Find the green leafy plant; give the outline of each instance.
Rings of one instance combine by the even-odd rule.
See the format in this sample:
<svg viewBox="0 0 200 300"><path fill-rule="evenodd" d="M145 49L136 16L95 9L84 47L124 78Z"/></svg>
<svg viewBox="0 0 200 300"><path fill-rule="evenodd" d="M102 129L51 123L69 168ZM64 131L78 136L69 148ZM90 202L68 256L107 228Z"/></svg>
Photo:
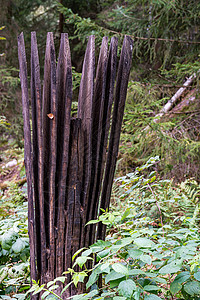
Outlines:
<svg viewBox="0 0 200 300"><path fill-rule="evenodd" d="M0 298L5 299L12 299L8 295L11 293L22 295L20 299L25 299L25 293L19 294L28 288L29 288L29 276L30 272L29 263L29 243L28 232L27 209L27 202L23 202L15 211L15 212L8 217L0 220Z"/></svg>
<svg viewBox="0 0 200 300"><path fill-rule="evenodd" d="M188 181L176 186L170 180L160 180L155 169L159 159L155 157L148 160L145 165L136 168L135 172L129 174L116 180L115 185L124 191L121 197L122 208L113 203L109 212L105 211L100 215L98 220L91 220L88 224L95 224L99 221L108 226L109 230L105 241L99 240L87 249L81 249L73 255L74 263L73 268L64 273L73 275L71 283L77 286L79 282L86 280L86 290L91 289L89 293L73 296L76 299L108 299L119 300L132 299L136 300L185 299L196 300L200 295L200 256L198 252L200 243L198 210L199 200L198 196L199 186L194 180ZM34 294L44 290L43 299L56 290L55 280L44 287L35 282L31 290ZM95 262L92 269L88 269L87 264L88 259ZM62 299L62 292L59 296L54 293L55 299ZM102 279L102 287L98 288L98 281ZM81 268L78 272L73 269L76 265ZM184 211L188 204L190 210ZM197 192L191 192L195 188ZM68 284L64 289L68 288Z"/></svg>

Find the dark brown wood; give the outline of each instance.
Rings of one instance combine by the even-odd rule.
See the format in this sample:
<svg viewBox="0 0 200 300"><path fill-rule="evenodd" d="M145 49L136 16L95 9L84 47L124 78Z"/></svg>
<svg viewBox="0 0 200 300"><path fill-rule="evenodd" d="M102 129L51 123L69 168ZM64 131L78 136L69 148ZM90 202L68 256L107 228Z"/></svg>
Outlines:
<svg viewBox="0 0 200 300"><path fill-rule="evenodd" d="M97 214L99 207L99 197L101 189L102 183L103 174L105 163L105 158L109 131L110 125L110 121L111 111L113 100L114 85L116 73L117 57L117 51L118 41L116 37L112 37L111 41L108 58L108 62L106 67L106 71L105 86L104 85L105 93L104 98L102 102L102 111L101 124L100 126L101 130L101 134L98 141L98 152L96 162L97 160L97 166L96 168L94 184L92 197L92 201L94 204L93 211L91 215L90 220L92 218L97 219ZM92 230L90 233L90 239L91 237L90 244L94 243L95 237L96 226L93 225Z"/></svg>
<svg viewBox="0 0 200 300"><path fill-rule="evenodd" d="M44 72L43 97L41 92L39 60L35 31L31 35L31 95L32 115L33 149L31 153L31 133L29 115L27 72L23 35L18 38L19 50L20 74L22 90L22 96L24 123L25 149L25 163L27 175L29 204L29 228L31 259L31 278L45 283L61 275L67 268L72 267L72 257L75 252L82 247L87 247L96 241L96 226L85 226L86 222L97 217L99 207L108 208L118 151L119 141L132 56L132 41L129 37L125 37L122 49L117 78L115 97L107 160L106 153L110 124L117 59L117 39L112 37L110 48L108 52L108 37L103 37L97 68L97 72L95 81L95 51L94 36L90 36L88 42L84 60L78 103L78 118L71 119L72 87L72 75L69 43L67 34L62 33L57 67L56 61L53 37L53 33L48 33L46 47ZM73 285L62 295L66 298L75 295L78 291ZM105 227L100 224L98 228L97 238L105 238ZM85 289L84 284L79 287L78 292L82 293ZM32 298L33 300L40 299L41 295ZM60 292L62 286L61 284L56 292ZM98 202L102 191L101 203ZM67 281L71 280L69 275ZM105 172L103 181L104 168Z"/></svg>
<svg viewBox="0 0 200 300"><path fill-rule="evenodd" d="M131 66L132 58L133 41L129 36L125 36L121 53L120 59L117 76L116 85L115 95L114 106L112 117L112 123L109 142L109 147L107 156L106 167L104 176L104 180L102 190L100 206L101 208L105 209L109 208L109 204L112 186L114 175L117 159L118 154L119 142L124 111L126 97L128 84L128 80ZM100 222L98 228L98 233L97 237L100 239L105 239L105 232L106 228Z"/></svg>
<svg viewBox="0 0 200 300"><path fill-rule="evenodd" d="M81 245L85 245L85 228L84 224L85 224L88 207L89 190L90 186L91 172L92 150L91 136L92 120L92 109L94 89L95 62L95 40L94 36L90 36L88 42L84 60L82 71L78 103L78 116L82 121L82 129L83 133L84 145L82 150L83 160L83 172L82 185L81 204L83 208L83 214L84 218L83 223L81 238L82 240Z"/></svg>
<svg viewBox="0 0 200 300"><path fill-rule="evenodd" d="M107 67L108 61L108 38L104 37L102 41L97 68L94 90L94 97L92 105L92 126L91 130L92 134L91 133L92 141L92 152L91 171L91 175L89 195L89 199L88 208L86 211L87 215L86 216L86 223L94 217L95 206L99 204L94 200L96 200L93 195L95 189L97 173L98 169L99 151L101 139L102 128L103 114L103 110L105 98L106 76ZM91 238L91 230L90 230L93 225L88 225L86 228L86 240L89 246Z"/></svg>
<svg viewBox="0 0 200 300"><path fill-rule="evenodd" d="M55 191L56 166L57 148L57 102L56 87L57 83L56 70L56 61L54 43L53 39L53 35L54 34L50 33L50 43L49 47L50 47L49 51L51 68L50 72L51 84L51 110L48 116L50 119L50 137L49 170L49 186L48 190L49 196L49 248L49 254L47 258L48 262L48 267L47 274L48 280L53 280L55 277L55 202L56 198Z"/></svg>
<svg viewBox="0 0 200 300"><path fill-rule="evenodd" d="M75 252L80 248L81 232L81 205L80 200L82 185L82 176L80 176L82 173L82 160L81 155L82 145L81 138L82 140L81 129L81 119L71 119L70 139L69 164L67 180L67 186L66 209L66 224L65 247L65 266L72 267L72 257ZM66 297L69 297L72 293L73 288L71 287L66 294ZM68 276L68 283L70 280L70 276Z"/></svg>
<svg viewBox="0 0 200 300"><path fill-rule="evenodd" d="M46 50L45 54L44 73L43 87L42 104L42 116L43 138L43 154L44 176L43 180L44 184L44 205L42 209L44 217L43 221L41 221L45 223L46 239L46 248L41 254L41 260L44 267L41 271L41 281L46 283L46 279L42 277L46 276L47 270L47 257L49 254L49 180L50 166L49 162L50 150L50 123L51 119L47 116L51 113L51 71L50 48L50 40L53 33L47 33ZM40 242L43 244L43 241Z"/></svg>
<svg viewBox="0 0 200 300"><path fill-rule="evenodd" d="M41 93L40 72L38 52L37 46L36 33L32 31L31 36L31 96L32 116L33 138L33 159L34 181L35 203L35 221L37 244L37 264L38 274L41 274L41 268L45 273L45 265L42 263L41 265L41 252L46 253L46 239L44 221L44 214L43 210L44 204L43 181L43 142L42 119L42 100ZM42 239L42 245L40 244Z"/></svg>
<svg viewBox="0 0 200 300"><path fill-rule="evenodd" d="M33 189L32 162L31 137L30 119L29 110L28 84L27 77L27 71L26 58L24 40L23 34L22 32L18 38L18 54L19 60L20 76L22 95L22 106L24 125L24 158L26 170L27 181L28 203L28 229L29 233L30 253L30 261L31 279L37 280L36 265L35 259L36 257L36 251L35 246L36 248L35 228L34 227L35 223L34 212L33 193ZM36 296L32 296L32 299L36 299Z"/></svg>
<svg viewBox="0 0 200 300"><path fill-rule="evenodd" d="M57 132L57 170L58 186L57 223L56 228L57 232L56 247L56 276L58 276L64 272L64 254L65 244L64 240L65 226L65 205L66 183L68 163L69 147L70 125L70 120L72 96L72 81L71 60L68 36L67 34L61 34L61 42L59 55L57 69L57 92L58 110L57 117L58 121Z"/></svg>

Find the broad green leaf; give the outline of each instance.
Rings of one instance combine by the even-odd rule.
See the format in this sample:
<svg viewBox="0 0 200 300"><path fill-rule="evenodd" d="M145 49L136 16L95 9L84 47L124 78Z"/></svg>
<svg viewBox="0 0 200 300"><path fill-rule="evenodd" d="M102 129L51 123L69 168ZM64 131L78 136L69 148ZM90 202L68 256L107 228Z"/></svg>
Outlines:
<svg viewBox="0 0 200 300"><path fill-rule="evenodd" d="M119 279L124 278L124 275L116 272L114 270L112 271L107 275L106 274L105 281L106 284L111 281Z"/></svg>
<svg viewBox="0 0 200 300"><path fill-rule="evenodd" d="M47 284L47 288L48 288L55 283L54 279L53 281L49 281Z"/></svg>
<svg viewBox="0 0 200 300"><path fill-rule="evenodd" d="M9 231L5 233L4 233L2 237L1 238L1 244L3 249L5 250L9 250L12 246L12 245L15 241L17 238L17 234L13 231Z"/></svg>
<svg viewBox="0 0 200 300"><path fill-rule="evenodd" d="M167 284L167 280L161 277L153 277L153 281L164 284Z"/></svg>
<svg viewBox="0 0 200 300"><path fill-rule="evenodd" d="M144 300L164 300L156 295L152 294L151 294L149 295L145 295L145 296Z"/></svg>
<svg viewBox="0 0 200 300"><path fill-rule="evenodd" d="M91 246L90 245L90 249L92 249L92 252L95 253L96 253L103 250L107 247L111 246L112 245L111 242L107 241L98 240L96 243Z"/></svg>
<svg viewBox="0 0 200 300"><path fill-rule="evenodd" d="M124 275L129 275L129 270L128 272L127 266L126 268L123 264L119 263L116 263L112 265L112 267L114 270L115 271L118 273L120 273Z"/></svg>
<svg viewBox="0 0 200 300"><path fill-rule="evenodd" d="M133 270L129 270L129 275L133 275L146 274L145 271L144 271L140 269L131 269Z"/></svg>
<svg viewBox="0 0 200 300"><path fill-rule="evenodd" d="M49 287L49 291L52 291L60 287L58 286L60 285L53 285Z"/></svg>
<svg viewBox="0 0 200 300"><path fill-rule="evenodd" d="M151 265L152 261L152 260L150 255L146 255L144 254L140 256L140 260L149 265Z"/></svg>
<svg viewBox="0 0 200 300"><path fill-rule="evenodd" d="M136 285L134 281L131 279L127 279L129 280L125 280L121 282L120 283L118 288L119 294L127 298L131 298L131 297L133 293L136 289Z"/></svg>
<svg viewBox="0 0 200 300"><path fill-rule="evenodd" d="M87 222L85 226L92 224L95 224L101 221L97 220L89 220L91 221Z"/></svg>
<svg viewBox="0 0 200 300"><path fill-rule="evenodd" d="M196 272L198 273L194 273L194 278L199 281L200 281L200 272Z"/></svg>
<svg viewBox="0 0 200 300"><path fill-rule="evenodd" d="M170 274L175 273L181 270L182 264L182 260L178 260L174 261L162 267L159 271L160 274Z"/></svg>
<svg viewBox="0 0 200 300"><path fill-rule="evenodd" d="M190 273L187 271L185 271L180 273L175 277L174 281L177 283L180 283L181 284L190 278Z"/></svg>
<svg viewBox="0 0 200 300"><path fill-rule="evenodd" d="M120 296L117 296L113 297L113 300L126 300L126 297Z"/></svg>
<svg viewBox="0 0 200 300"><path fill-rule="evenodd" d="M200 295L200 282L195 281L192 281L188 282L184 285L184 289L187 294L192 295L190 296Z"/></svg>
<svg viewBox="0 0 200 300"><path fill-rule="evenodd" d="M17 254L23 251L25 247L25 244L19 237L13 245L12 246L12 250L15 251L13 252Z"/></svg>
<svg viewBox="0 0 200 300"><path fill-rule="evenodd" d="M182 285L178 282L173 281L170 285L170 291L172 294L173 295L174 295L180 291L182 287Z"/></svg>
<svg viewBox="0 0 200 300"><path fill-rule="evenodd" d="M73 268L77 263L81 269L82 268L84 264L85 264L87 260L93 260L93 258L85 256L81 256L77 258L75 264L74 262Z"/></svg>
<svg viewBox="0 0 200 300"><path fill-rule="evenodd" d="M58 277L54 280L55 282L59 281L63 283L65 282L66 278L65 276L59 276L61 277Z"/></svg>
<svg viewBox="0 0 200 300"><path fill-rule="evenodd" d="M96 281L98 278L98 276L96 272L95 274L94 270L89 277L89 279L86 285L86 289L87 289L93 285Z"/></svg>
<svg viewBox="0 0 200 300"><path fill-rule="evenodd" d="M133 242L133 238L132 237L128 237L126 238L122 238L119 242L120 245L124 247L132 243Z"/></svg>
<svg viewBox="0 0 200 300"><path fill-rule="evenodd" d="M110 252L110 250L108 249L106 249L97 253L97 256L101 258L106 257Z"/></svg>
<svg viewBox="0 0 200 300"><path fill-rule="evenodd" d="M72 279L73 282L75 286L76 288L79 281L79 275L80 274L76 273L74 275L73 273Z"/></svg>
<svg viewBox="0 0 200 300"><path fill-rule="evenodd" d="M131 249L128 251L128 255L129 254L131 258L135 259L139 259L140 257L143 253L141 250L137 249Z"/></svg>
<svg viewBox="0 0 200 300"><path fill-rule="evenodd" d="M85 277L87 277L88 276L86 272L84 271L82 271L78 273L79 275L79 282L82 282L83 284Z"/></svg>
<svg viewBox="0 0 200 300"><path fill-rule="evenodd" d="M45 291L42 295L41 298L42 300L46 298L50 293L49 291Z"/></svg>
<svg viewBox="0 0 200 300"><path fill-rule="evenodd" d="M155 285L146 285L144 288L144 290L149 292L152 291L160 290L162 288Z"/></svg>
<svg viewBox="0 0 200 300"><path fill-rule="evenodd" d="M155 245L155 243L149 239L145 238L136 238L134 241L135 244L140 248L150 248Z"/></svg>
<svg viewBox="0 0 200 300"><path fill-rule="evenodd" d="M106 271L104 270L108 269L110 264L107 262L105 263L103 263L100 267L101 272Z"/></svg>
<svg viewBox="0 0 200 300"><path fill-rule="evenodd" d="M88 250L83 251L81 255L82 256L89 256L92 252L92 250L90 249L86 249Z"/></svg>
<svg viewBox="0 0 200 300"><path fill-rule="evenodd" d="M110 281L110 287L111 289L116 288L119 286L120 282L121 282L126 279L125 278L124 276L123 278L121 278L114 280Z"/></svg>

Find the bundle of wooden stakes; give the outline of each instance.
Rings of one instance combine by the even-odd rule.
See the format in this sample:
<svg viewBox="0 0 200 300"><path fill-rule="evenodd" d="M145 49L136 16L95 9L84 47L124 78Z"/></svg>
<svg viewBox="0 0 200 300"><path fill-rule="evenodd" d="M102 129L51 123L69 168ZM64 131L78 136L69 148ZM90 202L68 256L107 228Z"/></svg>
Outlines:
<svg viewBox="0 0 200 300"><path fill-rule="evenodd" d="M30 125L27 67L23 32L18 38L18 47L24 126L24 152L28 191L28 210L30 249L31 279L40 280L40 283L45 283L60 275L71 266L73 253L83 247L87 247L95 242L96 238L105 239L105 227L101 224L84 226L88 221L97 218L99 208L108 209L118 152L119 141L132 58L133 41L126 35L124 39L119 62L117 64L117 37L112 38L108 48L108 37L103 38L95 77L95 36L90 36L88 42L83 65L79 94L77 118L71 118L72 90L72 71L68 34L62 33L58 60L57 64L52 32L47 34L43 84L43 93L41 88L39 58L37 46L36 33L32 31L31 38L31 102L32 120Z"/></svg>

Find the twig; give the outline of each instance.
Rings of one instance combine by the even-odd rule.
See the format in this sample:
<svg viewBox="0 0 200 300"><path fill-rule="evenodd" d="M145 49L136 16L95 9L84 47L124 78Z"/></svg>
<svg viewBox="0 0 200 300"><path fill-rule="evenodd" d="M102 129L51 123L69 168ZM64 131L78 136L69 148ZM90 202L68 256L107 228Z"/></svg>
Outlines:
<svg viewBox="0 0 200 300"><path fill-rule="evenodd" d="M133 35L126 33L128 35L134 39L143 40L163 41L168 42L175 42L189 44L200 44L200 42L190 41L181 40L169 39L162 38L146 37L141 37ZM113 33L116 34L124 36L125 34L109 29L102 27L98 25L98 27L104 28L103 29Z"/></svg>

